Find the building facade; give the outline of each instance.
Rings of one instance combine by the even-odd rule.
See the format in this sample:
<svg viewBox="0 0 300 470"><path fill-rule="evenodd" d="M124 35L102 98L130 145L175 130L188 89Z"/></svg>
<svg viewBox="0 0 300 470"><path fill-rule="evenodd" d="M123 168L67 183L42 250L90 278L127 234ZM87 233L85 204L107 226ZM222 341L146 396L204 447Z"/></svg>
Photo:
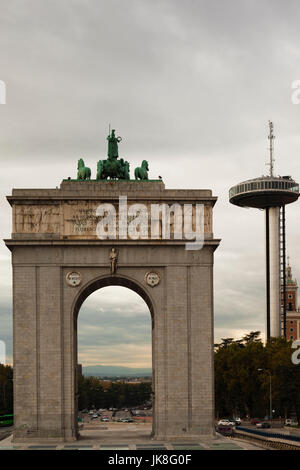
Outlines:
<svg viewBox="0 0 300 470"><path fill-rule="evenodd" d="M297 296L298 294L298 287L297 280L293 278L292 269L289 263L286 269L286 336L287 340L293 341L300 338L300 309L298 306ZM283 290L281 288L281 303L282 309L284 303Z"/></svg>

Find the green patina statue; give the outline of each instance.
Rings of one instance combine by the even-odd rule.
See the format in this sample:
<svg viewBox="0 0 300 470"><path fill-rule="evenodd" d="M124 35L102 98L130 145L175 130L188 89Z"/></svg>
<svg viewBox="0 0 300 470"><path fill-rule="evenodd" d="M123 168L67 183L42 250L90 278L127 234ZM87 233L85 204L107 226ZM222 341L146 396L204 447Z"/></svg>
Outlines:
<svg viewBox="0 0 300 470"><path fill-rule="evenodd" d="M120 136L116 137L115 134L115 130L113 129L110 136L109 134L107 138L108 142L108 158L111 159L117 159L119 155L118 154L118 143L122 141L122 139Z"/></svg>
<svg viewBox="0 0 300 470"><path fill-rule="evenodd" d="M107 136L108 144L108 156L107 160L99 160L97 164L97 180L105 180L108 178L113 179L128 180L130 179L129 168L129 163L122 158L118 160L118 143L123 139L120 137L115 137L115 130L112 130L111 135Z"/></svg>
<svg viewBox="0 0 300 470"><path fill-rule="evenodd" d="M135 179L138 180L138 179L143 180L148 180L148 173L149 169L148 162L145 160L144 159L140 167L135 168L134 175L135 173Z"/></svg>
<svg viewBox="0 0 300 470"><path fill-rule="evenodd" d="M80 180L90 180L91 176L91 172L90 168L86 167L85 166L83 159L82 158L78 160L78 164L77 168L78 170L77 175L77 179Z"/></svg>
<svg viewBox="0 0 300 470"><path fill-rule="evenodd" d="M129 169L130 164L122 159L118 160L116 159L114 160L109 159L105 160L99 160L97 164L97 173L96 180L105 180L108 178L113 179L130 180Z"/></svg>
<svg viewBox="0 0 300 470"><path fill-rule="evenodd" d="M105 160L99 160L97 164L97 171L96 180L107 180L108 178L112 180L130 180L130 164L122 158L119 159L118 144L122 139L120 136L116 137L114 129L107 137L108 145L108 153L107 151L108 158ZM91 172L90 168L86 167L82 158L78 162L77 180L85 180L89 181L91 178ZM137 167L134 172L135 180L148 180L148 175L149 167L147 161L143 160L141 167Z"/></svg>

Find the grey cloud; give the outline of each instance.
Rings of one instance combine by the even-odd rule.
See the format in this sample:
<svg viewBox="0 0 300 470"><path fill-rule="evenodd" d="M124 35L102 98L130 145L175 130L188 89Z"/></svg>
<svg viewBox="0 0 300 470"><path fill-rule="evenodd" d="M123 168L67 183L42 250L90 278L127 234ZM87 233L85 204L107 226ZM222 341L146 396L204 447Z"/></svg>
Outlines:
<svg viewBox="0 0 300 470"><path fill-rule="evenodd" d="M275 171L300 179L299 162L300 145L299 132L300 107L291 104L291 82L299 78L300 34L298 22L300 6L297 0L212 1L204 0L162 0L154 2L143 0L67 0L22 0L1 1L0 25L0 78L7 84L7 104L0 106L1 191L2 195L0 229L3 237L9 237L11 229L10 207L3 197L14 187L56 187L64 177L75 176L77 159L82 155L95 176L96 161L106 156L106 138L109 121L123 138L119 151L131 164L131 171L144 159L148 159L152 178L162 175L168 188L211 188L219 198L214 211L214 233L223 240L215 255L215 302L216 334L232 330L237 334L248 329L264 328L264 214L254 210L242 210L228 204L228 189L235 183L268 172L265 162L268 158L267 121L273 118L275 125ZM287 208L287 239L294 275L300 279L299 204L294 204ZM0 273L1 301L11 287L9 252L2 244ZM120 336L125 316L115 309L118 302L104 306ZM129 308L125 307L133 337L138 329L139 322ZM99 312L90 311L80 317L88 325L99 320ZM114 341L114 334L111 330L108 343ZM108 329L108 320L103 317L103 323Z"/></svg>
<svg viewBox="0 0 300 470"><path fill-rule="evenodd" d="M160 152L180 155L184 151L211 151L221 146L228 149L256 139L262 124L251 113L260 112L273 111L281 99L281 120L290 107L289 96L284 97L283 82L286 72L293 71L285 58L289 45L296 44L299 34L293 19L300 8L292 1L288 9L284 3L265 1L248 4L244 2L191 2L187 5L178 1L159 2L115 1L68 2L68 6L61 2L25 2L27 9L21 9L19 2L12 1L4 7L1 42L4 47L1 68L7 76L9 99L6 113L8 117L4 144L12 157L26 153L36 160L40 157L39 147L44 147L43 154L50 150L54 159L59 159L62 154L67 158L79 150L92 153L101 148L109 120L113 121L128 139L126 150L134 155L141 146L147 151L153 151L153 159L157 158L154 147ZM215 135L217 118L219 123L217 140ZM285 87L290 86L290 75ZM13 129L15 138L11 139Z"/></svg>
<svg viewBox="0 0 300 470"><path fill-rule="evenodd" d="M126 288L118 287L107 287L98 291L90 296L84 303L80 311L78 319L78 346L79 356L82 361L86 361L88 356L94 363L102 363L110 357L113 362L119 356L119 360L138 363L145 361L145 357L144 352L141 358L141 351L146 351L151 350L151 316L148 308L142 299L135 293Z"/></svg>

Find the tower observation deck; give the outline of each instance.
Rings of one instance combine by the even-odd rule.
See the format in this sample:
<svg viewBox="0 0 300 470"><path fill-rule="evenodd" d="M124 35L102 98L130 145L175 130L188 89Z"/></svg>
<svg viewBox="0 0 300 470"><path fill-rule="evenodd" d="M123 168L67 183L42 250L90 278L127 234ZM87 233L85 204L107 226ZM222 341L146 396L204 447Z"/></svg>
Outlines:
<svg viewBox="0 0 300 470"><path fill-rule="evenodd" d="M281 272L283 275L282 283L285 287L285 205L295 202L299 196L299 184L294 181L290 176L274 176L273 171L273 142L274 138L273 131L273 123L269 121L269 126L270 132L268 137L270 141L270 175L259 177L242 182L229 189L229 202L240 207L248 207L261 209L265 211L266 263L266 326L267 338L280 336L282 332L285 336L285 319L286 313L284 307L282 322L283 329L281 331L281 301L280 297L281 279Z"/></svg>
<svg viewBox="0 0 300 470"><path fill-rule="evenodd" d="M237 185L232 187L229 192L229 199L231 203L241 207L249 207L263 209L271 207L279 207L296 201L299 196L299 184L294 181L290 176L277 177L271 176L264 176L257 178L242 182Z"/></svg>

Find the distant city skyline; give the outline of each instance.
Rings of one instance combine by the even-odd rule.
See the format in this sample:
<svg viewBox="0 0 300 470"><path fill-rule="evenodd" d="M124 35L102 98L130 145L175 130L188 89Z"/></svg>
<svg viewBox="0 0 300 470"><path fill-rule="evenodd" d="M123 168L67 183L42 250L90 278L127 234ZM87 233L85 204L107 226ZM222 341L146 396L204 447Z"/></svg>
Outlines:
<svg viewBox="0 0 300 470"><path fill-rule="evenodd" d="M274 121L275 147L275 174L289 175L300 182L300 136L299 127L300 105L292 104L293 83L300 78L300 32L298 22L300 7L298 1L264 0L251 2L206 0L184 2L177 0L146 1L96 0L45 1L31 0L5 2L1 0L0 35L1 48L0 81L6 84L6 104L0 104L1 192L1 238L9 238L12 230L11 208L5 198L15 188L56 188L64 178L76 178L78 159L82 157L95 178L97 160L106 157L108 124L123 138L119 154L130 162L131 171L145 159L149 162L149 178L163 177L166 188L211 189L218 200L214 208L213 235L223 240L214 254L215 343L226 337L240 338L251 331L265 331L265 288L264 217L260 210L236 208L228 203L228 189L236 183L268 173L268 120ZM79 350L84 364L103 363L143 367L151 359L150 315L140 299L134 300L130 291L124 291L121 311L119 291L107 298L104 289L84 304L79 315ZM0 339L7 344L7 361L12 362L12 290L10 253L2 242L0 249ZM295 279L300 280L299 201L287 207L287 250Z"/></svg>

